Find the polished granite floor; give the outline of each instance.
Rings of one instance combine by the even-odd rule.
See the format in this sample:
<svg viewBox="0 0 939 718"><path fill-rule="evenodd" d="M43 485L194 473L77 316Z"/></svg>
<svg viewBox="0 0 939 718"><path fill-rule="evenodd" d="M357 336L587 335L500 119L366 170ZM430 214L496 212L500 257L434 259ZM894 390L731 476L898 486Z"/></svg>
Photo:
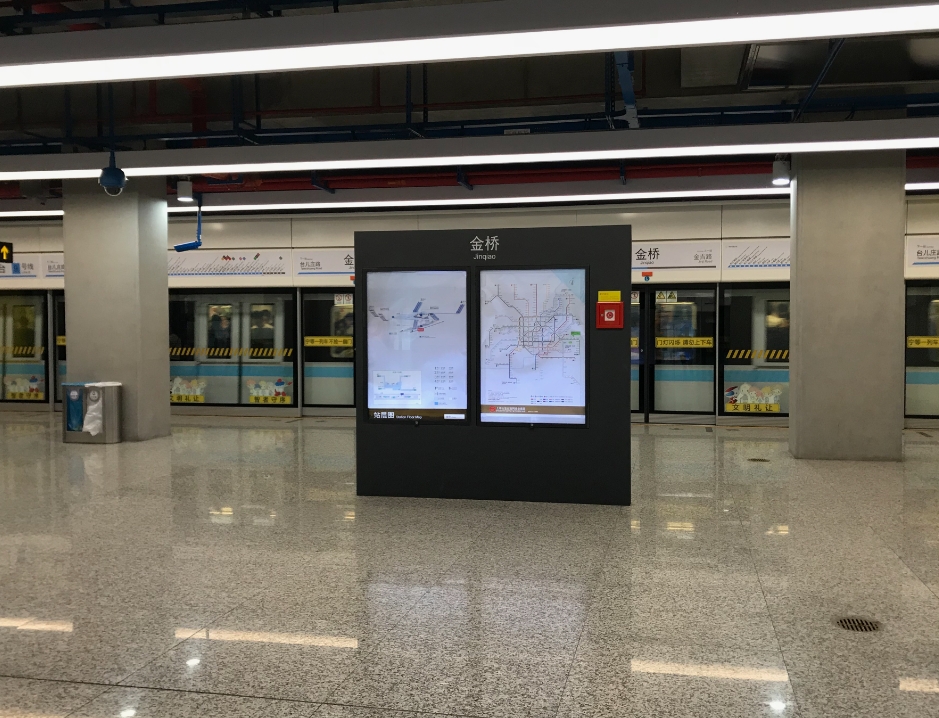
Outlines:
<svg viewBox="0 0 939 718"><path fill-rule="evenodd" d="M908 431L903 464L794 461L787 453L785 429L632 426L634 504L626 508L356 497L352 420L176 419L172 438L106 447L63 445L48 414L0 414L0 718L158 718L209 717L419 718L424 714L494 718L721 717L939 716L939 431ZM843 615L880 620L881 631L855 634L834 624Z"/></svg>

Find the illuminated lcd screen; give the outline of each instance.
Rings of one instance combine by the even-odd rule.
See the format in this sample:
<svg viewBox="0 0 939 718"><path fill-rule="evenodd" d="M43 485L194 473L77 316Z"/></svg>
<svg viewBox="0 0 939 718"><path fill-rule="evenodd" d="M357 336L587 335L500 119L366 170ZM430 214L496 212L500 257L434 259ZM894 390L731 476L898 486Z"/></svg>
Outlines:
<svg viewBox="0 0 939 718"><path fill-rule="evenodd" d="M586 269L555 269L551 270L485 270L480 272L481 364L480 421L491 423L586 424Z"/></svg>
<svg viewBox="0 0 939 718"><path fill-rule="evenodd" d="M408 420L465 421L467 408L467 324L465 271L414 271L410 272L368 272L367 277L367 311L368 415L370 419L395 421Z"/></svg>

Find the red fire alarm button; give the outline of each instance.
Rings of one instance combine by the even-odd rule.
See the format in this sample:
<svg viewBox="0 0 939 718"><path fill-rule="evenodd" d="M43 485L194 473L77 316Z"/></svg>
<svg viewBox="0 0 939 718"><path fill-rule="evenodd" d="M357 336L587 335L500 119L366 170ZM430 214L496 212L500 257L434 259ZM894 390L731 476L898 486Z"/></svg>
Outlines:
<svg viewBox="0 0 939 718"><path fill-rule="evenodd" d="M624 329L624 305L622 301L616 302L597 302L596 307L596 325L597 329Z"/></svg>

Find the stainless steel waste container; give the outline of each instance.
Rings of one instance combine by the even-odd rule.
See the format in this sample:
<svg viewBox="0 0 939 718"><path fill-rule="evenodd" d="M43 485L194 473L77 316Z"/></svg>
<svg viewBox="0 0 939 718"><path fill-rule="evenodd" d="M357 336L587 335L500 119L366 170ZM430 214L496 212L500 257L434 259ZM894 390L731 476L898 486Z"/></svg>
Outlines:
<svg viewBox="0 0 939 718"><path fill-rule="evenodd" d="M117 382L100 382L82 383L68 382L62 384L64 396L63 439L65 443L82 443L103 444L118 443L122 440L121 429L121 399L122 385Z"/></svg>

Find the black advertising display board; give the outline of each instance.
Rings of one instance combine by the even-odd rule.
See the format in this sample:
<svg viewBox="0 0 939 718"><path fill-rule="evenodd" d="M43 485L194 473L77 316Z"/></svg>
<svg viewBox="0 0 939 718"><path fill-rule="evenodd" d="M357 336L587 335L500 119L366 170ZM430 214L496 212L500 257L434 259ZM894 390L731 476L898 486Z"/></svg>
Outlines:
<svg viewBox="0 0 939 718"><path fill-rule="evenodd" d="M629 225L531 229L356 232L355 345L364 349L356 352L357 412L357 491L362 495L566 502L628 505L630 500L630 330L597 327L597 299L617 302L631 290L631 231Z"/></svg>

